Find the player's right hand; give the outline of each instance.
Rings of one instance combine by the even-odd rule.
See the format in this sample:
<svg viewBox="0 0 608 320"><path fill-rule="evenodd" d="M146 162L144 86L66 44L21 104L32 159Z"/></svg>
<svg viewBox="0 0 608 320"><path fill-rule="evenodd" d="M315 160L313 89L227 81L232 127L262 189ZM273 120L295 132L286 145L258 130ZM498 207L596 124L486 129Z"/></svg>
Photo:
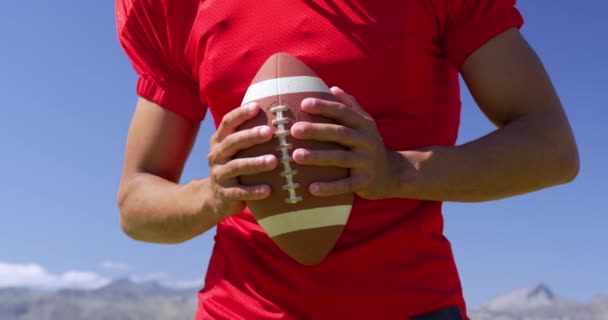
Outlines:
<svg viewBox="0 0 608 320"><path fill-rule="evenodd" d="M273 170L279 162L274 155L267 155L251 158L231 159L237 152L268 141L273 138L272 129L268 126L261 126L236 132L239 126L248 120L256 116L260 110L259 106L253 102L235 109L225 115L217 129L210 140L210 151L207 158L210 168L210 182L213 199L213 210L216 214L226 217L239 213L244 209L246 200L259 200L268 197L271 192L270 185L245 186L238 183L238 177L242 175L250 175Z"/></svg>

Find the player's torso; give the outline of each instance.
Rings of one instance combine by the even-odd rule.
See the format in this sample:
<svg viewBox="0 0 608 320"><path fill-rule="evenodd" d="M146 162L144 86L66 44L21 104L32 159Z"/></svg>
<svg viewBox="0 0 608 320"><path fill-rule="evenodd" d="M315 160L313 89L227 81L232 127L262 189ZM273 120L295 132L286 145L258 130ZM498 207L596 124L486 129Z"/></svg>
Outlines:
<svg viewBox="0 0 608 320"><path fill-rule="evenodd" d="M306 63L330 86L337 85L357 98L364 108L374 116L389 148L398 149L413 148L431 144L450 144L455 137L459 109L457 74L451 69L442 52L439 27L430 1L418 0L360 1L290 0L227 1L208 0L200 2L199 11L186 50L186 58L200 84L202 103L208 105L217 124L223 115L240 104L246 89L258 69L269 56L277 52L287 52Z"/></svg>
<svg viewBox="0 0 608 320"><path fill-rule="evenodd" d="M375 119L388 149L402 150L435 144L451 144L455 141L459 115L458 77L443 54L440 27L430 0L334 0L283 0L233 1L202 0L186 49L186 59L200 85L202 103L208 106L217 125L227 112L240 105L247 88L262 64L274 53L287 52L307 64L330 86L337 85L354 96ZM347 225L332 254L318 268L302 268L286 257L259 228L250 214L242 214L224 220L217 228L214 251L208 270L205 289L200 296L199 319L208 314L225 312L226 318L232 313L248 314L252 318L279 318L279 314L311 315L303 318L378 318L391 314L400 314L461 301L459 283L448 242L441 237L442 225L440 203L409 200L364 201L357 199ZM310 308L317 301L328 302ZM425 259L418 259L421 251Z"/></svg>

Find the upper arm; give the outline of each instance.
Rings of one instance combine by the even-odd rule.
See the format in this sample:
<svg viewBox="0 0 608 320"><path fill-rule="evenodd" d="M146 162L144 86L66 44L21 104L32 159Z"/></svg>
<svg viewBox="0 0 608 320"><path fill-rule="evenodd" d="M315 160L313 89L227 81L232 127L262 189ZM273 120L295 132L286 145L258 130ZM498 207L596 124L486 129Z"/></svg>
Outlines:
<svg viewBox="0 0 608 320"><path fill-rule="evenodd" d="M460 72L471 94L484 114L498 127L509 126L508 130L500 130L509 134L524 135L527 141L536 145L539 153L550 157L563 168L572 168L571 172L576 172L578 164L578 153L572 130L558 96L540 59L518 30L523 24L523 18L515 7L516 0L436 0L445 3L446 13L444 32L444 46L447 57Z"/></svg>
<svg viewBox="0 0 608 320"><path fill-rule="evenodd" d="M578 152L573 132L560 100L540 59L516 28L497 36L475 51L464 63L461 71L464 79L472 95L483 112L497 127L509 126L508 133L520 135L525 135L527 143L535 144L535 152L543 157L550 158L562 182L569 181L575 177L579 169Z"/></svg>
<svg viewBox="0 0 608 320"><path fill-rule="evenodd" d="M178 181L206 110L199 88L198 83L186 56L186 49L193 22L196 15L198 2L193 0L185 1L116 0L116 13L118 38L138 77L136 92L140 97L130 125L126 148L123 180L135 173L150 173L172 181Z"/></svg>
<svg viewBox="0 0 608 320"><path fill-rule="evenodd" d="M553 114L562 119L563 113L561 104L541 61L533 50L517 29L511 29L490 40L469 56L463 63L461 72L471 94L484 114L497 126L501 126L523 115L535 113Z"/></svg>
<svg viewBox="0 0 608 320"><path fill-rule="evenodd" d="M132 174L145 173L152 174L174 182L178 182L197 135L200 123L190 120L165 109L153 102L140 98L137 104L129 129L126 146L123 170L123 180L127 180Z"/></svg>
<svg viewBox="0 0 608 320"><path fill-rule="evenodd" d="M188 43L197 11L198 1L191 0L185 1L157 0L116 0L116 14L118 38L121 46L129 59L138 77L136 91L139 96L190 120L201 122L206 112L206 107L203 103L204 98L199 87L196 70L187 54Z"/></svg>

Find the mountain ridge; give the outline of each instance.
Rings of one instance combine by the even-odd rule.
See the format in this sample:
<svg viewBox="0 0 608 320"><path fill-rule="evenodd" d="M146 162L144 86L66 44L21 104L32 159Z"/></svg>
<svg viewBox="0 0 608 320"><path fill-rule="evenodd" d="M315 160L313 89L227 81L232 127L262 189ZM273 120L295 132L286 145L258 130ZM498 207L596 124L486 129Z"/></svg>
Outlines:
<svg viewBox="0 0 608 320"><path fill-rule="evenodd" d="M142 282L137 282L127 278L113 280L106 285L96 289L60 289L53 292L26 288L0 288L0 319L5 320L117 320L173 320L194 319L197 302L197 288L184 289L172 288L154 280ZM531 286L512 290L489 300L488 302L469 308L469 315L472 320L608 320L608 294L600 295L586 302L579 302L559 296L545 283L538 283Z"/></svg>
<svg viewBox="0 0 608 320"><path fill-rule="evenodd" d="M584 302L579 302L557 295L545 283L540 283L530 287L518 288L496 297L483 304L470 308L468 312L471 319L476 320L593 320L608 320L608 298L595 298L590 301Z"/></svg>

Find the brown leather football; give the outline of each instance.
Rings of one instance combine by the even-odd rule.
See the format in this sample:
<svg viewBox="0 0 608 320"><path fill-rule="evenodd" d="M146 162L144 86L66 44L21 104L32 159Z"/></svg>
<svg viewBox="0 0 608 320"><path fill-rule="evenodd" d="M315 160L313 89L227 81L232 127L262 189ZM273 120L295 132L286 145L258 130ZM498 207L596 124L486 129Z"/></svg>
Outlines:
<svg viewBox="0 0 608 320"><path fill-rule="evenodd" d="M337 101L326 84L305 64L291 55L284 53L278 53L270 57L262 66L254 78L246 93L242 105L254 101L258 103L262 110L256 117L243 124L238 130L251 128L262 125L270 125L274 132L274 138L268 142L240 151L234 158L256 157L267 154L274 154L279 161L277 167L272 171L254 175L245 175L238 178L242 185L269 184L272 189L271 195L264 200L248 201L247 205L259 224L273 241L288 255L300 263L307 265L319 264L330 253L341 234L350 214L353 198L352 194L329 197L319 197L311 195L308 188L311 183L321 181L333 181L349 177L348 169L335 167L307 166L296 164L291 158L292 152L299 148L316 150L345 149L337 144L307 140L297 140L290 136L290 129L293 124L300 121L319 123L334 123L334 121L320 116L311 115L301 110L300 105L303 98L312 97Z"/></svg>

